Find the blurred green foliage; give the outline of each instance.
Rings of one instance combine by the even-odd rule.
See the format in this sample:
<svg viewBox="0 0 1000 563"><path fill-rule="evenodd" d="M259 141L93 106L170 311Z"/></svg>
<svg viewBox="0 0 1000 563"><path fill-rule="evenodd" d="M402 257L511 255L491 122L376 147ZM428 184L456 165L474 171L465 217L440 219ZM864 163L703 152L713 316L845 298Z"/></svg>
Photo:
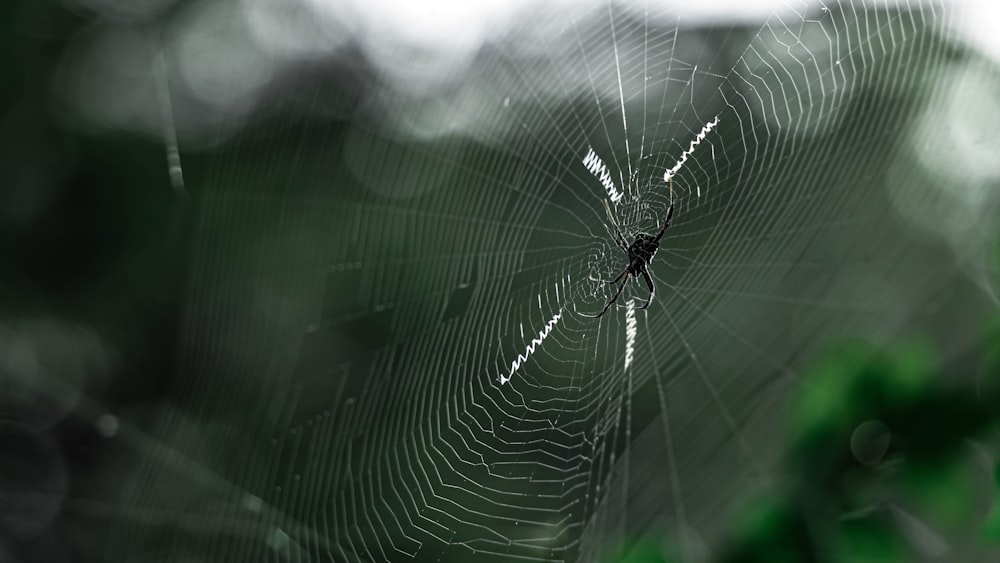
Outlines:
<svg viewBox="0 0 1000 563"><path fill-rule="evenodd" d="M724 561L828 560L833 561L907 561L944 554L940 550L957 549L943 538L966 542L971 531L980 529L982 539L1000 540L997 510L984 522L982 508L991 506L996 492L978 487L975 448L984 449L994 438L1000 403L995 383L1000 331L994 330L984 338L978 360L956 362L960 367L979 368L974 378L944 368L928 343L916 341L885 347L854 341L829 354L806 378L789 424L793 434L786 462L789 474L794 476L788 489L749 510L731 539Z"/></svg>
<svg viewBox="0 0 1000 563"><path fill-rule="evenodd" d="M788 418L787 451L779 485L744 502L743 509L730 527L723 552L712 559L725 562L872 561L992 561L1000 557L1000 510L995 501L1000 485L1000 466L996 462L1000 446L1000 317L988 323L979 344L964 357L941 359L929 341L916 338L885 346L857 339L838 345L804 377ZM606 560L620 563L686 561L681 549L646 537L613 549Z"/></svg>
<svg viewBox="0 0 1000 563"><path fill-rule="evenodd" d="M995 378L999 331L993 330L984 338L976 359L954 361L960 367L976 368L976 377L965 377L942 366L928 343L915 341L884 347L860 341L848 343L826 357L805 379L789 425L792 435L785 466L791 478L787 489L752 505L731 537L723 561L908 561L945 556L950 560L966 560L957 554L968 550L972 539L1000 540L997 512L984 521L983 514L993 503L996 488L981 487L983 453L994 440L1000 405Z"/></svg>

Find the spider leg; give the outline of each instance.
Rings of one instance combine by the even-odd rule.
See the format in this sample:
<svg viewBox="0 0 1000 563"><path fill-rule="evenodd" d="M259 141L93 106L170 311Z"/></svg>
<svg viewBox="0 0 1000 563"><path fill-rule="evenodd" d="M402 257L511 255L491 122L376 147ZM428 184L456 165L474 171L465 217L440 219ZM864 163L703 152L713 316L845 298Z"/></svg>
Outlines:
<svg viewBox="0 0 1000 563"><path fill-rule="evenodd" d="M620 247L627 253L628 251L628 245L617 224L613 216L607 199L605 199L604 203L607 215L611 224L614 228L614 233L616 236L617 241Z"/></svg>
<svg viewBox="0 0 1000 563"><path fill-rule="evenodd" d="M627 277L626 279L622 281L617 290L614 296L604 307L601 312L596 315L589 315L581 313L583 316L591 318L598 318L604 315L611 305L615 303L629 280Z"/></svg>
<svg viewBox="0 0 1000 563"><path fill-rule="evenodd" d="M604 281L601 283L608 284L612 284L616 283L620 280L627 274L628 270L626 269L613 280L609 281Z"/></svg>
<svg viewBox="0 0 1000 563"><path fill-rule="evenodd" d="M643 277L650 292L645 304L639 307L640 309L644 309L648 307L651 303L655 294L655 288L651 278L649 275L647 270L644 268L640 271Z"/></svg>
<svg viewBox="0 0 1000 563"><path fill-rule="evenodd" d="M658 243L664 233L667 229L669 227L672 216L674 209L674 205L672 202L668 210L667 217L661 229L654 240Z"/></svg>
<svg viewBox="0 0 1000 563"><path fill-rule="evenodd" d="M656 242L660 242L659 241L669 226L672 216L674 209L674 193L672 187L672 176L670 179L670 205L668 209L667 217L661 229L655 239Z"/></svg>

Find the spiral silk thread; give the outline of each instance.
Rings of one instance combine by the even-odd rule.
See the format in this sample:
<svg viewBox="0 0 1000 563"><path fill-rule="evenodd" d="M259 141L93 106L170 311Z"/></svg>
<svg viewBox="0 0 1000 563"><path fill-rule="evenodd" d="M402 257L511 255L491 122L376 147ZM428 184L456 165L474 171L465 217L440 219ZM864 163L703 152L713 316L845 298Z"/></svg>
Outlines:
<svg viewBox="0 0 1000 563"><path fill-rule="evenodd" d="M531 342L527 347L523 354L518 355L516 359L512 361L509 373L506 377L501 374L498 379L501 385L506 384L520 367L534 352L537 346L541 344L561 318L561 311L558 311L552 318Z"/></svg>
<svg viewBox="0 0 1000 563"><path fill-rule="evenodd" d="M627 304L626 313L626 337L625 360L624 364L626 371L632 362L634 354L634 348L637 332L637 323L635 315L634 301L630 299Z"/></svg>
<svg viewBox="0 0 1000 563"><path fill-rule="evenodd" d="M585 166L602 184L606 190L611 201L616 202L620 200L623 195L614 184L610 172L605 164L602 160L592 148L588 146L588 152L586 156L582 161Z"/></svg>
<svg viewBox="0 0 1000 563"><path fill-rule="evenodd" d="M672 176L676 174L682 167L693 152L694 148L699 145L719 122L718 115L713 120L709 122L703 127L701 131L691 142L688 149L683 154L673 168L665 172L664 177L664 181L669 182Z"/></svg>

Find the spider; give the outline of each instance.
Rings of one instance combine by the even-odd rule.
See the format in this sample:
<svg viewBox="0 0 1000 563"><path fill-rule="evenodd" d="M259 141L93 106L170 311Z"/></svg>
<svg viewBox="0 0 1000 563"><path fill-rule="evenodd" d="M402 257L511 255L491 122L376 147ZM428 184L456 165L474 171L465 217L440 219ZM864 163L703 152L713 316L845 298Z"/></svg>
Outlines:
<svg viewBox="0 0 1000 563"><path fill-rule="evenodd" d="M583 315L592 318L600 318L615 303L626 285L631 278L642 276L649 290L649 295L644 305L638 308L643 309L648 307L655 294L655 287L647 269L657 250L661 239L664 233L669 226L674 208L672 181L670 186L671 200L666 219L661 229L655 236L642 233L638 234L632 244L628 245L613 216L608 201L604 201L607 214L616 236L616 241L619 246L627 255L628 263L624 270L613 280L602 282L606 284L614 284L622 280L614 296L597 315Z"/></svg>

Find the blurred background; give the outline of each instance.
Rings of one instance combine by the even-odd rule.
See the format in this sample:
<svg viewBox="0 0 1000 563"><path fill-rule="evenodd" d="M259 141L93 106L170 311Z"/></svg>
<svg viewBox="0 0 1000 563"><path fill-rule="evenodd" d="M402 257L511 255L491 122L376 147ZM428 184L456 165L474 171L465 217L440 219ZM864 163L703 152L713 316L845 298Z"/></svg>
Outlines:
<svg viewBox="0 0 1000 563"><path fill-rule="evenodd" d="M15 1L0 8L0 245L0 562L509 561L999 561L1000 325L996 310L1000 168L1000 10L990 2L631 1L153 0ZM628 260L611 233L617 224L628 241L659 230L673 204L673 219L650 266L655 298L640 278L597 320Z"/></svg>

